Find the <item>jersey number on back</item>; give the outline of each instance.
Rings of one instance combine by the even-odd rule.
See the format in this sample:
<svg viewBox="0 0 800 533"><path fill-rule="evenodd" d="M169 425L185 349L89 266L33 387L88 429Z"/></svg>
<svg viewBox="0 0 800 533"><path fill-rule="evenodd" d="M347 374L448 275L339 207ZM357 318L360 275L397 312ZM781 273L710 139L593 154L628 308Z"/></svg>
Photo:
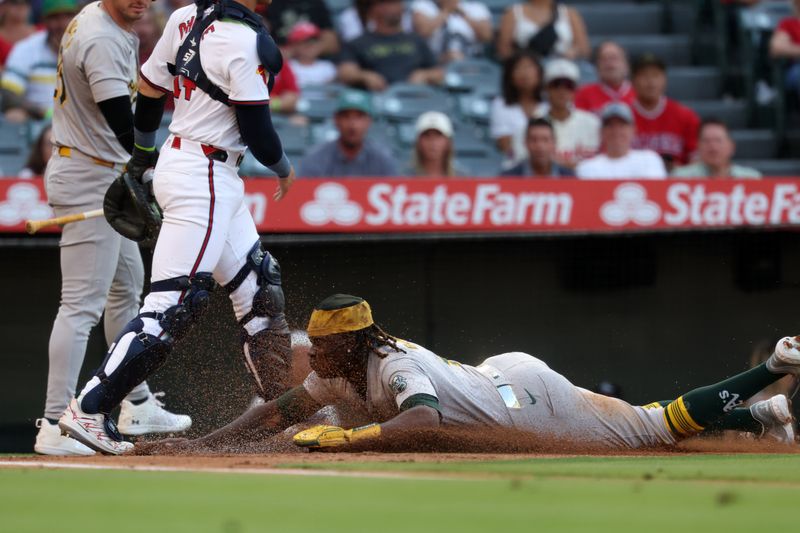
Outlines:
<svg viewBox="0 0 800 533"><path fill-rule="evenodd" d="M193 91L196 89L196 84L192 81L188 79L181 77L176 76L174 80L173 97L176 99L180 99L181 93L183 91L185 100L190 102Z"/></svg>
<svg viewBox="0 0 800 533"><path fill-rule="evenodd" d="M72 43L78 25L77 18L74 18L70 23L65 31L67 38L59 49L57 62L56 85L54 93L54 98L59 104L63 106L67 98L67 95L65 83L63 75L63 52L68 49Z"/></svg>

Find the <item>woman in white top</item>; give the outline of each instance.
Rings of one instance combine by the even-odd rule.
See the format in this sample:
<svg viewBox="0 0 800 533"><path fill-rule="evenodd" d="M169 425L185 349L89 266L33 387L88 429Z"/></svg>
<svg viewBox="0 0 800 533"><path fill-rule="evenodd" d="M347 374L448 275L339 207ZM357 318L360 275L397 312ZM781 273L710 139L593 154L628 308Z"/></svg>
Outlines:
<svg viewBox="0 0 800 533"><path fill-rule="evenodd" d="M493 32L491 14L488 8L481 2L454 0L414 0L411 6L412 18L415 32L427 40L430 48L442 63L479 55L483 52L483 45L492 40Z"/></svg>
<svg viewBox="0 0 800 533"><path fill-rule="evenodd" d="M503 65L501 95L495 98L491 104L489 129L491 138L495 140L497 148L507 156L502 166L507 169L528 156L525 145L525 134L529 119L542 112L541 101L542 78L543 78L542 68L536 55L529 51L523 50L518 52L505 61Z"/></svg>
<svg viewBox="0 0 800 533"><path fill-rule="evenodd" d="M510 57L515 50L530 48L543 57L555 56L573 60L588 59L591 52L588 35L585 24L581 16L575 9L552 0L528 0L527 2L513 5L507 9L501 20L497 41L497 55L502 59Z"/></svg>

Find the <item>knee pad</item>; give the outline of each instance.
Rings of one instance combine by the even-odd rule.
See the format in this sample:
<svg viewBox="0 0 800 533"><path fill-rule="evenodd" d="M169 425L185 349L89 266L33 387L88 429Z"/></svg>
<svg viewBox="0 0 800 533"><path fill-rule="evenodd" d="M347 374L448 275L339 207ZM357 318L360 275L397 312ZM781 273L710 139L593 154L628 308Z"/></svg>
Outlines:
<svg viewBox="0 0 800 533"><path fill-rule="evenodd" d="M258 392L266 401L281 395L288 388L291 365L291 343L288 325L285 316L285 298L282 288L280 266L275 258L261 249L260 243L256 242L250 251L245 264L233 279L225 287L229 294L235 291L252 272L256 273L258 289L253 296L252 307L239 321L242 328L242 343L247 371L253 376ZM253 318L266 318L266 327L261 326L255 331L247 326Z"/></svg>
<svg viewBox="0 0 800 533"><path fill-rule="evenodd" d="M99 385L90 390L85 396L82 403L90 412L110 413L122 400L133 389L164 363L172 347L172 341L143 332L144 326L141 315L129 323L120 333L107 354L99 370L95 375L100 381Z"/></svg>
<svg viewBox="0 0 800 533"><path fill-rule="evenodd" d="M256 317L262 317L269 318L270 325L268 329L277 329L281 330L286 327L284 315L285 307L285 297L283 292L280 266L277 260L267 252L261 249L260 243L257 242L251 249L243 266L233 279L224 287L229 294L237 290L251 272L255 272L257 279L258 289L253 296L252 306L250 311L238 321L243 326Z"/></svg>
<svg viewBox="0 0 800 533"><path fill-rule="evenodd" d="M153 282L150 292L157 292L178 291L183 292L178 304L169 308L162 313L146 313L141 316L150 316L157 319L163 330L172 338L177 340L185 336L207 309L210 301L210 295L216 285L211 273L199 272L192 277L184 276Z"/></svg>

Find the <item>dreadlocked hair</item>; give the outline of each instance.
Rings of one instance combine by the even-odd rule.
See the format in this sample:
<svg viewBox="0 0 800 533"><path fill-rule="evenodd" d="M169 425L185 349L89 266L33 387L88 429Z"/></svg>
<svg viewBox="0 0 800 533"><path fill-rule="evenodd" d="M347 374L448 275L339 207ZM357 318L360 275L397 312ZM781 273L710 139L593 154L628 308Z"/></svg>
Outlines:
<svg viewBox="0 0 800 533"><path fill-rule="evenodd" d="M365 349L367 353L372 352L382 358L387 355L379 350L382 346L388 346L397 352L408 353L399 346L396 338L383 331L378 325L373 323L373 324L357 332L359 345Z"/></svg>

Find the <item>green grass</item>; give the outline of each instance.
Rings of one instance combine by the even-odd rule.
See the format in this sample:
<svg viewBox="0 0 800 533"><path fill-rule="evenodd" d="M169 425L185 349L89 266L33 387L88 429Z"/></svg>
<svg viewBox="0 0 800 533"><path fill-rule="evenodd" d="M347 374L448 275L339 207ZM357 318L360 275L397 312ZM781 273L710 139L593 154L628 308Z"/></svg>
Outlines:
<svg viewBox="0 0 800 533"><path fill-rule="evenodd" d="M0 533L51 532L219 532L228 533L263 532L394 532L413 533L433 531L484 532L490 533L556 531L634 531L647 533L683 531L794 531L797 527L796 511L800 496L800 456L695 456L657 457L599 457L446 464L394 463L344 465L349 469L474 473L488 476L465 479L390 479L277 476L234 474L0 469Z"/></svg>

